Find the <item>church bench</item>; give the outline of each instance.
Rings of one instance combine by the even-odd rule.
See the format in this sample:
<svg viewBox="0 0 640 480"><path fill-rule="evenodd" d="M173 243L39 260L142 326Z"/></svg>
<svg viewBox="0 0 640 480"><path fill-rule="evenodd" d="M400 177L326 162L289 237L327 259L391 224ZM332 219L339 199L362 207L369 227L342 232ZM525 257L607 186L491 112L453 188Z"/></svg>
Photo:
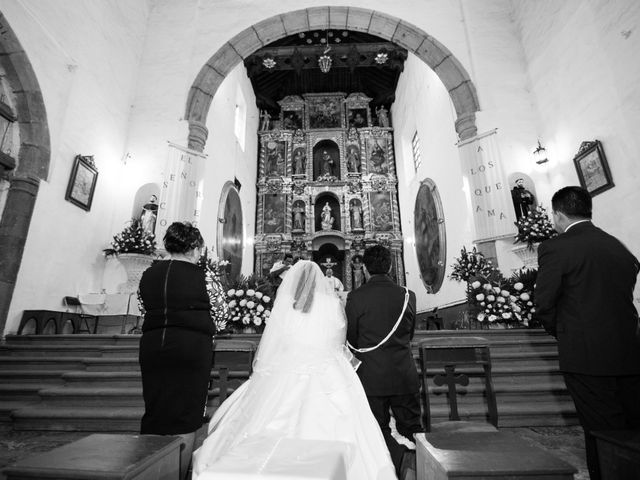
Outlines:
<svg viewBox="0 0 640 480"><path fill-rule="evenodd" d="M624 479L629 478L640 479L640 431L636 430L619 430L617 431L596 431L591 433L596 439L598 456L602 478L605 479Z"/></svg>
<svg viewBox="0 0 640 480"><path fill-rule="evenodd" d="M493 432L457 432L416 434L417 479L442 480L455 478L457 480L497 480L501 479L516 480L572 480L577 471L574 467L546 451L529 443L513 433L501 431Z"/></svg>
<svg viewBox="0 0 640 480"><path fill-rule="evenodd" d="M179 480L180 454L182 438L173 436L103 434L94 434L50 451L28 457L6 468L2 472L8 480L69 480L82 479L105 480Z"/></svg>

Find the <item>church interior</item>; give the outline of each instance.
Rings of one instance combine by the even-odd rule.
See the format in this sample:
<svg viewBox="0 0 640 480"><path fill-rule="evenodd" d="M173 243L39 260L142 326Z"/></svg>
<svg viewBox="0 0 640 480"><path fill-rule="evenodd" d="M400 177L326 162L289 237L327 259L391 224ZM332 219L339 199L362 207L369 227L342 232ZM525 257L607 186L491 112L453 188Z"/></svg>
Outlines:
<svg viewBox="0 0 640 480"><path fill-rule="evenodd" d="M326 272L329 268L347 293L363 284L361 257L367 246L384 245L392 251L392 279L416 293L419 332L424 338L437 329L490 338L497 382L513 383L519 360L534 369L524 383L549 375L544 400L512 415L525 400L501 407L501 386L497 391L501 424L515 429L564 427L575 438L576 414L561 393L553 340L524 315L496 319L470 306L471 284L454 272L474 253L494 266L506 280L536 266L520 227L531 211L551 215L551 195L566 185L582 185L593 195L593 223L620 239L637 258L640 254L639 188L640 112L640 3L632 0L382 0L358 1L282 0L277 3L251 0L117 0L46 2L34 0L0 0L0 289L0 379L0 423L10 431L75 432L74 440L89 432L136 432L141 408L135 368L139 321L131 266L125 263L126 249L113 238L133 226L154 238L159 250L138 251L137 269L159 256L166 227L174 221L191 221L201 230L208 253L229 281L268 278L270 269L287 254L314 261ZM229 336L259 342L260 327L242 331L241 314L229 320ZM122 374L103 385L90 371ZM23 352L36 336L46 341L37 353ZM92 394L119 396L116 402L88 400ZM523 352L541 351L540 370ZM34 374L31 384L14 379L26 371ZM88 351L102 337L100 357ZM584 460L572 457L584 479ZM65 407L50 415L41 414L57 404ZM87 395L74 404L74 388ZM640 289L636 288L634 303L640 307ZM21 355L32 362L16 367ZM495 346L508 343L520 353Z"/></svg>

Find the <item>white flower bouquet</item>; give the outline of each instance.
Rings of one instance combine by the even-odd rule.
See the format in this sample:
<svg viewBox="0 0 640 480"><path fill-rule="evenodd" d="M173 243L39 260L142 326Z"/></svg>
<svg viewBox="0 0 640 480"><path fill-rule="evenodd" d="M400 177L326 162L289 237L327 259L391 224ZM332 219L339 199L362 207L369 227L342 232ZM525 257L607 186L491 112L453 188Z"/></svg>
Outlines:
<svg viewBox="0 0 640 480"><path fill-rule="evenodd" d="M122 232L114 236L111 242L111 247L103 250L105 256L116 255L123 253L136 253L150 255L155 254L156 248L155 235L147 232L143 229L138 219L132 219Z"/></svg>
<svg viewBox="0 0 640 480"><path fill-rule="evenodd" d="M515 224L518 230L514 243L522 242L528 244L529 248L533 248L533 244L544 241L557 235L555 228L550 220L546 211L541 205L532 210L525 216L520 218Z"/></svg>
<svg viewBox="0 0 640 480"><path fill-rule="evenodd" d="M248 326L261 333L271 314L272 302L272 298L260 291L254 288L231 288L226 292L227 304L230 310L230 321L236 331L244 331Z"/></svg>

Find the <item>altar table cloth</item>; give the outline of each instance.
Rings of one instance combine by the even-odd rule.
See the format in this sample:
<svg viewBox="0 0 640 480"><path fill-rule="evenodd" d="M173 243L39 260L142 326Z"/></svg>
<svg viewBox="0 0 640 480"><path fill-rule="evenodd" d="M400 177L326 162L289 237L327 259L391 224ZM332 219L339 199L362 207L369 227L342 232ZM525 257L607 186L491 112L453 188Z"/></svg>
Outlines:
<svg viewBox="0 0 640 480"><path fill-rule="evenodd" d="M346 460L350 446L346 442L292 439L274 441L257 440L244 442L226 454L217 462L209 467L198 476L198 480L253 480L257 479L278 480L347 480L346 471Z"/></svg>

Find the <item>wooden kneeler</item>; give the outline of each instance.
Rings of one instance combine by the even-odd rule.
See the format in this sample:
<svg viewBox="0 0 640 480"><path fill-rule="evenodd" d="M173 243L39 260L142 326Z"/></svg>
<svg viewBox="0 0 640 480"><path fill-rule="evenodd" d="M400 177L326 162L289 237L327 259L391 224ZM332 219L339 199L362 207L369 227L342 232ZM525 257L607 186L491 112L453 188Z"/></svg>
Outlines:
<svg viewBox="0 0 640 480"><path fill-rule="evenodd" d="M44 453L30 456L2 470L7 480L66 480L79 479L106 480L179 480L181 437L174 436L103 434L94 434Z"/></svg>

